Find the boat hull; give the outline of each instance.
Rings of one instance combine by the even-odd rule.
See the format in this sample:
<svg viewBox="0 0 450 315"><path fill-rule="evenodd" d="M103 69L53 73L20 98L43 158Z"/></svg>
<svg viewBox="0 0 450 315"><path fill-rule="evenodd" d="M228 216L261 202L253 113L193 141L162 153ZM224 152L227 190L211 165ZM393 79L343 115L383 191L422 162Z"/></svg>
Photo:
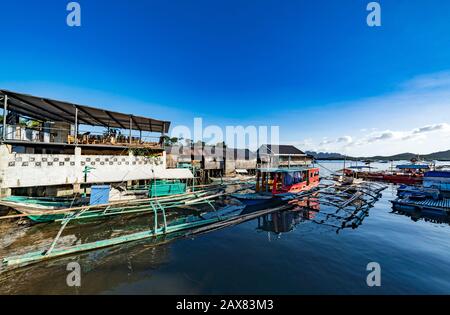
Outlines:
<svg viewBox="0 0 450 315"><path fill-rule="evenodd" d="M261 205L267 203L272 200L275 197L271 195L263 195L256 193L252 193L254 194L232 194L231 196L237 199L243 204L248 206Z"/></svg>

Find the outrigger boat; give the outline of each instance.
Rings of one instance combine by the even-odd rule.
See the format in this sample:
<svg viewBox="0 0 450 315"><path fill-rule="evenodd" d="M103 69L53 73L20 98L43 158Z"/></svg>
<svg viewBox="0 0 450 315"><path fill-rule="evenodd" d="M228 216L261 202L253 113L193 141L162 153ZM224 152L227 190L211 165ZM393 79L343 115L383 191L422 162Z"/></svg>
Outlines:
<svg viewBox="0 0 450 315"><path fill-rule="evenodd" d="M258 169L256 173L256 182L255 193L243 194L232 194L231 196L237 199L247 205L252 205L269 204L274 205L285 200L284 196L293 195L310 190L318 186L320 181L319 174L319 168L291 168L287 169L279 168L266 168L264 169Z"/></svg>
<svg viewBox="0 0 450 315"><path fill-rule="evenodd" d="M25 202L17 202L17 200L13 202L2 200L0 204L11 207L22 214L3 217L2 218L10 218L27 217L35 223L40 223L58 221L62 221L76 214L75 220L102 218L117 215L150 212L155 208L173 208L196 204L210 204L213 199L223 194L217 190L210 190L206 191L201 191L163 197L121 201L113 202L105 204L90 205L74 207L70 207L64 206L68 203L53 202L51 206Z"/></svg>
<svg viewBox="0 0 450 315"><path fill-rule="evenodd" d="M58 244L63 232L68 224L82 214L80 212L74 213L62 221L62 226L51 244L47 245L45 249L38 250L21 255L6 257L2 259L0 271L6 271L62 256L109 247L121 244L144 240L166 235L192 235L244 222L268 213L290 209L294 206L290 204L286 204L275 208L249 212L244 205L228 205L216 210L213 205L211 211L199 210L195 215L182 215L171 220L170 216L165 207L153 207L153 228L143 231L87 243L80 243L76 241L71 245L64 245Z"/></svg>
<svg viewBox="0 0 450 315"><path fill-rule="evenodd" d="M221 195L224 186L215 186L199 188L198 191L188 192L185 184L178 181L159 181L159 180L147 187L147 194L142 197L115 201L109 201L109 186L98 186L105 188L103 192L103 196L93 195L89 198L44 198L13 196L5 198L0 200L0 205L13 209L22 214L9 216L12 218L25 216L37 223L60 221L72 216L77 213L76 219L91 219L123 214L146 212L153 211L153 208L172 208L195 204L211 204L211 200Z"/></svg>

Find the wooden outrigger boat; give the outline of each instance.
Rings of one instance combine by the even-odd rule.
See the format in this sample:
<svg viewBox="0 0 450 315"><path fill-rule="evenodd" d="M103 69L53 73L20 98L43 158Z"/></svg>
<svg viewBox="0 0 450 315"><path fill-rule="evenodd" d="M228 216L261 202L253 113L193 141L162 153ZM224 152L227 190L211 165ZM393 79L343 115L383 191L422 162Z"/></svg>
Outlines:
<svg viewBox="0 0 450 315"><path fill-rule="evenodd" d="M0 199L0 205L13 209L21 214L1 218L6 218L27 217L35 223L51 222L64 220L75 213L80 213L76 218L77 220L84 219L91 219L123 214L149 212L153 211L154 207L160 208L163 207L167 209L177 207L196 204L207 204L211 205L212 200L223 194L226 184L220 185L208 185L191 188L194 191L188 192L186 185L177 181L159 181L146 187L147 191L147 195L140 193L138 198L127 199L109 202L108 197L102 198L95 197L85 198L45 198L14 196ZM105 190L105 194L110 193ZM106 202L101 202L101 200L106 200Z"/></svg>
<svg viewBox="0 0 450 315"><path fill-rule="evenodd" d="M243 222L271 212L284 210L294 207L290 204L286 204L279 207L250 212L246 210L246 205L228 205L216 210L213 206L211 211L204 211L200 212L196 215L189 215L180 217L170 221L164 207L152 209L154 221L153 228L148 230L117 237L81 244L76 243L69 246L58 246L58 241L67 225L73 220L82 214L77 213L62 221L62 226L51 244L44 250L35 251L20 255L3 258L1 262L2 271L6 271L51 259L59 257L113 246L126 243L138 241L181 232L186 231L186 235L201 233L214 229L222 228L230 225Z"/></svg>
<svg viewBox="0 0 450 315"><path fill-rule="evenodd" d="M232 194L232 196L247 205L254 205L272 203L282 200L287 195L293 195L310 190L314 188L318 187L320 181L319 174L319 168L290 168L286 169L280 168L269 168L265 169L257 169L255 193L245 194Z"/></svg>
<svg viewBox="0 0 450 315"><path fill-rule="evenodd" d="M92 219L126 214L137 213L151 212L155 207L159 208L163 207L167 209L186 205L199 204L210 204L212 199L222 195L218 190L208 190L168 196L163 197L121 201L104 204L80 206L76 207L67 207L68 202L53 202L44 204L38 203L33 198L31 203L27 202L20 198L14 198L14 201L2 200L0 204L6 206L10 207L21 213L20 215L15 215L0 217L3 219L10 218L27 217L31 220L37 223L60 221L79 213L74 219L78 220L83 219Z"/></svg>

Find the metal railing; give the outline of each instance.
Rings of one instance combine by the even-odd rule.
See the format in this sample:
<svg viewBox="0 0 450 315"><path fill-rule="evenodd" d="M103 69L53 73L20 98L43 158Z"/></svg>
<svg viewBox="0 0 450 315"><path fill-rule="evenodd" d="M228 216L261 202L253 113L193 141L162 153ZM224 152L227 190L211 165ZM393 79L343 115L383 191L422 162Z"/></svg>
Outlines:
<svg viewBox="0 0 450 315"><path fill-rule="evenodd" d="M32 127L21 125L6 125L6 136L4 140L19 141L38 143L71 144L96 145L128 146L131 145L150 146L154 147L161 146L160 137L144 135L134 136L125 135L118 131L107 131L79 130L77 137L74 130L64 128L46 127ZM0 126L0 135L3 135L3 126Z"/></svg>

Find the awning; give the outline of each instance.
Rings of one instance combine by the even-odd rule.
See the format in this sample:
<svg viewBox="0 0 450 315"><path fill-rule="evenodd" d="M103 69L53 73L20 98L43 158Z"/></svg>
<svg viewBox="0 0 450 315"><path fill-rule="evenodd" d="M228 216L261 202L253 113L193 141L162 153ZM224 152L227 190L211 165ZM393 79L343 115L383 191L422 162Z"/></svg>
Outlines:
<svg viewBox="0 0 450 315"><path fill-rule="evenodd" d="M426 169L430 169L430 166L428 165L410 164L406 164L408 165L396 165L397 169L412 169L419 170Z"/></svg>
<svg viewBox="0 0 450 315"><path fill-rule="evenodd" d="M78 109L78 123L87 125L113 128L130 129L130 125L135 130L164 133L169 133L170 122L128 114L120 113L102 109L81 105L40 97L4 90L0 90L0 94L8 95L8 109L18 113L18 114L44 121L47 121L75 123L76 109Z"/></svg>

